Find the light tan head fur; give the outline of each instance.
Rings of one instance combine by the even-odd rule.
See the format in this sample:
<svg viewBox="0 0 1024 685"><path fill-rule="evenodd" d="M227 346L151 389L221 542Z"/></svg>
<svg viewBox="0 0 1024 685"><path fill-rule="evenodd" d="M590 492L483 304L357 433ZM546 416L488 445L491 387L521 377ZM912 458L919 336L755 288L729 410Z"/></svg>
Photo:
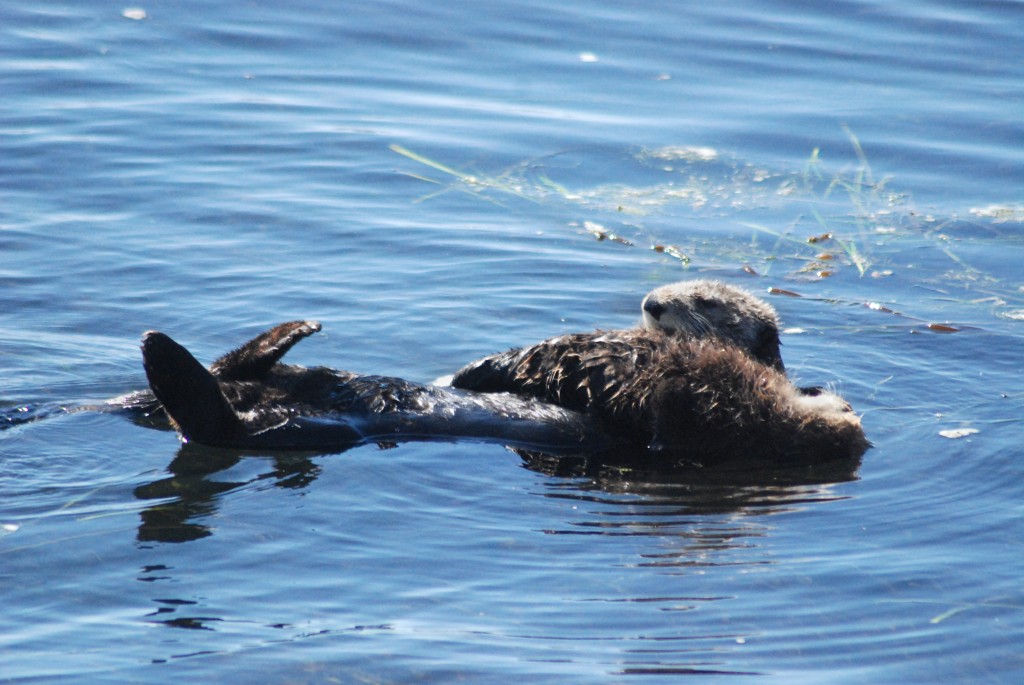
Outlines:
<svg viewBox="0 0 1024 685"><path fill-rule="evenodd" d="M709 280L691 280L665 285L650 292L642 302L642 326L649 330L660 330L679 334L688 339L716 338L734 344L754 358L779 370L783 370L780 348L778 315L772 306L743 290L721 282Z"/></svg>

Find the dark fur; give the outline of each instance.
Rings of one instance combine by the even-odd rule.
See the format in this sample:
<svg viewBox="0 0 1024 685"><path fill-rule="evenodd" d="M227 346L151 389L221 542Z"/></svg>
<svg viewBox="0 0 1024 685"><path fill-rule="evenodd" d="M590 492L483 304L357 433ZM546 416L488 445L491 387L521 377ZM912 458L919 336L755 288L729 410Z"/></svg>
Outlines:
<svg viewBox="0 0 1024 685"><path fill-rule="evenodd" d="M298 341L320 329L319 323L299 321L278 325L213 363L208 371L186 349L161 332L146 332L142 341L144 367L153 393L185 440L215 446L276 449L339 450L370 441L472 438L516 445L568 449L593 449L613 444L591 417L563 408L507 394L482 395L374 375L365 376L323 367L308 368L280 363L280 359Z"/></svg>
<svg viewBox="0 0 1024 685"><path fill-rule="evenodd" d="M743 458L792 463L805 463L859 457L868 446L859 421L847 405L828 393L800 391L779 370L751 358L737 347L713 339L689 340L661 331L632 330L600 333L568 335L477 361L455 374L452 386L479 392L514 392L596 416L609 433L644 444L664 457L708 464ZM808 400L815 395L827 395L835 401L816 405Z"/></svg>

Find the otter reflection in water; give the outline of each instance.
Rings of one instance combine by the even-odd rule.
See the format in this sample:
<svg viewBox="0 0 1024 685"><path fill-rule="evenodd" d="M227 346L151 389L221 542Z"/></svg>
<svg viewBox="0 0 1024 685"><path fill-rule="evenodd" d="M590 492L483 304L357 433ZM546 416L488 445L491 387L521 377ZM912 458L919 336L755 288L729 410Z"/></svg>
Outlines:
<svg viewBox="0 0 1024 685"><path fill-rule="evenodd" d="M800 390L782 373L777 318L772 307L742 291L705 280L664 287L649 294L643 305L645 328L564 336L478 361L455 374L453 389L421 385L395 378L359 375L322 367L310 368L281 364L280 359L292 345L320 328L310 321L281 324L219 360L208 370L166 335L150 331L143 338L144 365L153 391L186 440L220 446L310 450L341 449L363 442L392 439L477 438L525 447L535 446L582 451L616 448L665 464L714 464L740 459L791 464L858 458L868 446L858 418L839 396L819 389Z"/></svg>

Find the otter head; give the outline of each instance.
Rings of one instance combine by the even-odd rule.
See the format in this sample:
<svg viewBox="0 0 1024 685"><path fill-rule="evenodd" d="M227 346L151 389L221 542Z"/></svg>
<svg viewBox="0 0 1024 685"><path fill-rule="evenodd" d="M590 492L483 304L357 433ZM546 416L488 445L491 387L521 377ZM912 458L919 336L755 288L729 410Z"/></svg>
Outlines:
<svg viewBox="0 0 1024 685"><path fill-rule="evenodd" d="M733 343L761 362L782 371L784 366L781 358L778 317L773 307L743 290L720 282L707 280L694 280L674 283L652 290L642 301L643 328L678 333L689 338L716 338Z"/></svg>

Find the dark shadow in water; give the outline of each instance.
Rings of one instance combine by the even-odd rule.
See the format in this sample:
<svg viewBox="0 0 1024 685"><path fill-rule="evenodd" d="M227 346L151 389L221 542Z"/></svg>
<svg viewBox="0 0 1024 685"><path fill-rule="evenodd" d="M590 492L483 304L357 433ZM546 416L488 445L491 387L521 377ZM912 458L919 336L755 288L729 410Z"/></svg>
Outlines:
<svg viewBox="0 0 1024 685"><path fill-rule="evenodd" d="M187 444L181 447L177 455L168 467L169 476L137 487L133 493L140 500L165 500L142 511L137 538L140 542L186 542L209 536L213 533L208 527L192 522L195 518L210 515L215 512L217 496L258 481L272 479L277 487L302 488L313 482L321 470L307 455L292 452L272 455L273 468L247 481L214 481L209 478L212 474L231 468L245 456L265 456Z"/></svg>
<svg viewBox="0 0 1024 685"><path fill-rule="evenodd" d="M676 502L688 513L722 513L782 500L794 505L799 499L802 486L841 482L855 479L860 460L837 461L814 466L775 468L739 461L717 468L678 465L653 467L647 453L631 453L620 450L602 454L554 454L516 449L527 469L560 479L552 485L564 492L551 492L552 496L589 497L588 493L629 493L664 503L666 498ZM197 518L214 514L218 496L257 481L272 480L277 487L304 488L317 478L321 469L311 458L324 453L259 452L207 447L190 443L182 446L166 471L171 475L135 488L135 496L142 500L163 500L142 511L137 539L141 542L187 542L212 535L210 528L193 522ZM209 479L211 475L232 467L248 456L271 457L272 469L246 481L218 481Z"/></svg>
<svg viewBox="0 0 1024 685"><path fill-rule="evenodd" d="M577 485L580 489L637 492L636 488L641 485L654 493L670 490L690 490L696 487L720 488L725 492L752 486L797 486L844 482L856 480L861 458L829 460L811 465L804 464L790 465L767 464L755 458L738 458L719 465L709 466L686 462L658 463L646 452L621 450L597 455L553 455L535 451L515 449L527 469L559 478L580 479Z"/></svg>
<svg viewBox="0 0 1024 685"><path fill-rule="evenodd" d="M715 468L684 466L655 468L641 460L623 461L596 461L584 457L556 458L541 454L520 452L525 468L552 476L544 485L543 497L575 501L581 517L544 532L557 535L653 536L670 541L667 550L641 554L646 559L638 565L685 566L695 563L715 565L704 557L707 551L751 547L751 539L765 536L764 525L754 519L848 497L834 491L833 485L854 480L860 459L822 463L814 466L769 467L762 464L739 461Z"/></svg>

